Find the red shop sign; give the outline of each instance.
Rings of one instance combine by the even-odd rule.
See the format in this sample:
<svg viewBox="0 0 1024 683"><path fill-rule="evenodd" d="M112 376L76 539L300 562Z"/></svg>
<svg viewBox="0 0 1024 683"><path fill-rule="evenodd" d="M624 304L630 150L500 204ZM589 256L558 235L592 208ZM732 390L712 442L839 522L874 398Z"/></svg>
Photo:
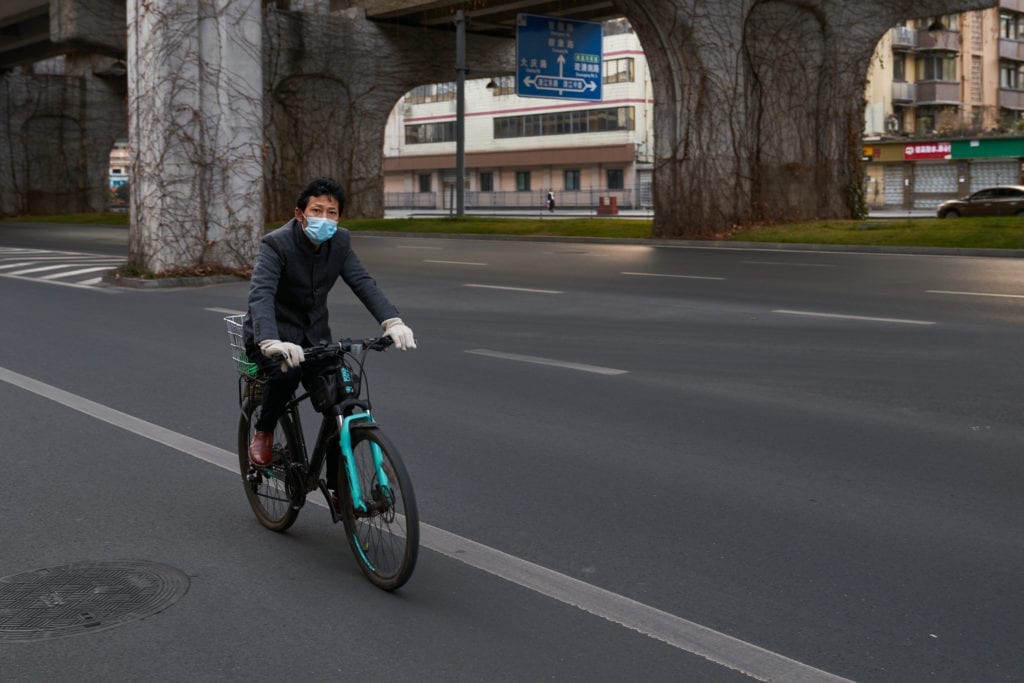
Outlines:
<svg viewBox="0 0 1024 683"><path fill-rule="evenodd" d="M932 142L930 143L920 143L906 144L904 152L904 160L910 160L945 159L951 159L951 142Z"/></svg>

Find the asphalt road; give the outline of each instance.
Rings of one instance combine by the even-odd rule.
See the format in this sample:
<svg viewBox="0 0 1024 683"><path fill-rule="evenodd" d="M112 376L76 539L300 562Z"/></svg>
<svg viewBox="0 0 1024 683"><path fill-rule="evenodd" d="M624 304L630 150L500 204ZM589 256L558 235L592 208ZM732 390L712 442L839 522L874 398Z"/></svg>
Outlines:
<svg viewBox="0 0 1024 683"><path fill-rule="evenodd" d="M377 418L404 452L420 501L425 546L413 581L394 596L365 582L325 510L309 504L287 534L266 532L254 521L231 465L236 421L235 380L220 317L245 306L246 283L152 290L60 286L31 276L3 277L4 246L125 254L114 233L69 234L51 242L0 230L0 458L8 474L0 504L0 577L81 561L140 560L175 566L190 577L187 595L157 614L109 630L25 643L0 642L0 679L345 679L363 676L434 680L705 680L801 679L997 681L1024 679L1024 529L1022 426L1024 259L702 249L528 241L355 236L360 256L417 334L417 351L374 356L369 372ZM332 327L338 336L373 334L374 322L342 285L331 296Z"/></svg>

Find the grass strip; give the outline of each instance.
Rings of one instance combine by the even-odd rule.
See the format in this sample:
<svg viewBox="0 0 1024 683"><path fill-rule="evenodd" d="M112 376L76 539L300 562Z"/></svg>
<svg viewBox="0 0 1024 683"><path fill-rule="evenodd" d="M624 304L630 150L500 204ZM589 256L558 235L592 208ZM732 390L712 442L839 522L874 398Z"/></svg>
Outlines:
<svg viewBox="0 0 1024 683"><path fill-rule="evenodd" d="M1024 217L962 217L954 219L923 218L846 220L821 220L750 227L736 230L723 239L730 241L847 245L966 248L1024 249ZM641 219L584 217L580 218L552 218L469 216L451 218L442 216L394 219L343 219L340 224L352 231L374 231L394 233L585 237L629 239L651 238L652 221ZM4 221L36 223L62 223L108 225L126 225L130 222L127 212L14 217ZM281 221L266 224L268 230L280 226Z"/></svg>

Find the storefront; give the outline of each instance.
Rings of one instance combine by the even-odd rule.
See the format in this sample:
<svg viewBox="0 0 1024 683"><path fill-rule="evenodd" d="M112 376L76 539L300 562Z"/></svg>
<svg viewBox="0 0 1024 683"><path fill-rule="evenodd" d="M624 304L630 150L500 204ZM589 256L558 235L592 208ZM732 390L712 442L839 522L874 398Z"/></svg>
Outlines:
<svg viewBox="0 0 1024 683"><path fill-rule="evenodd" d="M1024 137L947 141L914 141L873 143L864 147L866 201L871 208L932 210L944 200L966 195L986 187L1003 184L1024 184Z"/></svg>

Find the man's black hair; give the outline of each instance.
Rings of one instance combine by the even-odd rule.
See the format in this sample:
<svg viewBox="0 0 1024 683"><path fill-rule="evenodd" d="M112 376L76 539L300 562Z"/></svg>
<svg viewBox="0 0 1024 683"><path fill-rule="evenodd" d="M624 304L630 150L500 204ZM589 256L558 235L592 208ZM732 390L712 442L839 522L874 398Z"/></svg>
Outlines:
<svg viewBox="0 0 1024 683"><path fill-rule="evenodd" d="M312 179L298 197L296 205L300 210L304 212L310 197L322 196L326 196L334 198L338 201L339 209L339 214L343 210L345 201L345 193L340 184L331 178L323 177Z"/></svg>

